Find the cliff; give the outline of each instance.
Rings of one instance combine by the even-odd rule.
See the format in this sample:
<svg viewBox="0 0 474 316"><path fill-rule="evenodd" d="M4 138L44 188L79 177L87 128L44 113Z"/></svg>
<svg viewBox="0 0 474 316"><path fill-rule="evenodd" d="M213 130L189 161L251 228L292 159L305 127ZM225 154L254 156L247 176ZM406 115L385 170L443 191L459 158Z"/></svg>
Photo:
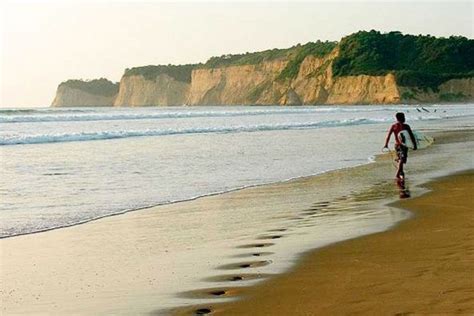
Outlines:
<svg viewBox="0 0 474 316"><path fill-rule="evenodd" d="M189 82L180 81L165 74L159 74L154 80L141 75L125 76L121 80L119 93L114 106L140 106L155 105L162 106L187 104L192 105L289 105L312 104L345 104L368 103L395 103L400 101L400 97L393 73L385 76L349 76L334 78L332 74L332 62L338 55L337 49L322 58L311 55L304 58L298 67L298 72L294 78L281 78L281 73L288 67L290 60L285 57L268 60L255 64L233 65L226 65L215 68L197 67L191 71L191 78Z"/></svg>
<svg viewBox="0 0 474 316"><path fill-rule="evenodd" d="M242 104L246 105L255 104L278 104L283 92L279 90L278 84L275 79L286 65L287 60L275 60L273 61L268 61L253 65L232 66L208 69L197 69L192 72L192 82L187 100L187 103L193 105L224 104L235 105Z"/></svg>
<svg viewBox="0 0 474 316"><path fill-rule="evenodd" d="M165 74L161 74L152 80L147 79L140 75L126 76L122 77L120 84L120 89L114 103L115 106L138 106L183 105L186 101L186 97L190 88L190 84L188 83L179 81Z"/></svg>
<svg viewBox="0 0 474 316"><path fill-rule="evenodd" d="M82 91L58 88L58 94L52 105L88 105L100 103L117 106L217 105L305 105L328 104L381 104L435 102L461 102L474 101L474 41L460 37L452 37L448 39L423 36L404 35L398 32L384 34L372 31L356 33L344 38L339 42L315 42L284 49L274 49L261 52L213 57L204 64L136 67L125 71L116 97L110 95L107 99L96 99Z"/></svg>
<svg viewBox="0 0 474 316"><path fill-rule="evenodd" d="M63 107L86 106L113 106L117 94L120 86L102 78L90 81L74 80L69 80L60 84L57 90L56 95L52 103L52 107Z"/></svg>

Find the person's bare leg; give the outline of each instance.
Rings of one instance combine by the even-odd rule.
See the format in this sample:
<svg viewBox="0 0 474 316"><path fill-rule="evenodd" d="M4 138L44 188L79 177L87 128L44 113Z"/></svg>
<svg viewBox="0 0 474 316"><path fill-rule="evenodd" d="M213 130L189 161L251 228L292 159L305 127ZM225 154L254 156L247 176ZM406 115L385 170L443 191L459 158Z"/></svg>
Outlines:
<svg viewBox="0 0 474 316"><path fill-rule="evenodd" d="M404 177L404 173L403 168L404 163L403 163L402 159L399 159L398 165L398 169L396 174L396 178L399 178L400 179Z"/></svg>

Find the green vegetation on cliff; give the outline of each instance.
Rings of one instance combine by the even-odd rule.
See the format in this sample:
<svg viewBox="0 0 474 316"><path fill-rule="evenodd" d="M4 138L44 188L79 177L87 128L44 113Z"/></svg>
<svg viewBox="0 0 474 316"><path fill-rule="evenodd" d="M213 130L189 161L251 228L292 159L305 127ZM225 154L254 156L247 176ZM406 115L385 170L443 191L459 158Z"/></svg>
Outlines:
<svg viewBox="0 0 474 316"><path fill-rule="evenodd" d="M337 42L321 41L310 42L303 45L299 44L285 49L274 49L257 52L241 54L229 54L216 57L212 57L204 64L198 67L205 68L216 68L232 66L249 65L253 65L274 60L281 59L288 60L288 63L280 75L278 79L294 78L298 74L299 68L304 58L310 55L322 57L331 52L337 44Z"/></svg>
<svg viewBox="0 0 474 316"><path fill-rule="evenodd" d="M323 76L331 66L332 74L336 77L364 75L377 76L393 73L399 86L416 88L403 92L402 100L416 100L419 89L425 90L430 89L436 92L443 90L440 99L446 101L462 101L471 97L470 93L463 94L447 92L438 86L450 79L474 77L474 40L458 36L452 36L448 38L438 38L428 35L405 35L399 32L381 33L377 31L361 31L345 37L339 42L319 41L300 44L284 49L271 49L258 52L239 54L229 54L210 58L206 63L179 65L152 65L127 69L122 77L141 76L146 80L155 81L161 75L166 75L180 82L191 83L193 70L200 69L205 72L218 68L247 65L255 65L256 71L260 70L264 80L253 87L251 83L241 91L247 96L246 102L258 102L263 94L266 100L272 98L280 100L272 90L276 79L278 88L291 87L300 70L303 61L309 56L324 58L324 62L318 63L319 67L312 65L310 69L305 69L308 78L321 76L317 82L325 80L330 85L332 78ZM91 81L70 80L60 84L72 88L78 89L92 94L104 96L112 96L118 94L118 85L103 78ZM206 99L226 87L226 75L234 76L224 72L217 86L206 92ZM269 70L260 66L263 62L282 61L280 65ZM338 53L336 58L327 56L336 49ZM274 69L282 69L280 73L274 73ZM160 90L173 89L168 87Z"/></svg>
<svg viewBox="0 0 474 316"><path fill-rule="evenodd" d="M196 68L197 64L188 64L184 65L152 65L139 67L135 67L130 69L125 69L124 77L139 75L143 76L146 80L155 80L159 75L164 74L169 76L178 81L190 83L191 79L192 70Z"/></svg>
<svg viewBox="0 0 474 316"><path fill-rule="evenodd" d="M268 61L274 60L282 58L287 58L289 54L291 54L294 48L295 47L284 49L274 49L257 52L241 54L228 54L220 56L212 57L204 64L200 68L216 68L232 66L247 65L253 65Z"/></svg>
<svg viewBox="0 0 474 316"><path fill-rule="evenodd" d="M399 32L392 32L384 34L376 31L362 31L343 38L339 45L339 55L333 62L333 72L334 76L364 75L384 75L391 72L395 74L397 83L402 86L419 87L424 89L429 88L436 90L440 84L450 79L470 77L474 76L474 41L461 36L452 36L448 38L437 38L429 35L425 36L404 35Z"/></svg>
<svg viewBox="0 0 474 316"><path fill-rule="evenodd" d="M290 61L280 76L282 79L295 77L298 73L299 67L306 56L311 55L322 57L330 52L337 44L336 42L324 42L318 41L308 43L303 45L299 44L289 48L283 49L272 49L258 52L239 54L228 54L220 56L212 57L204 64L170 65L152 65L133 68L125 70L124 77L139 75L143 76L146 80L155 80L158 75L165 74L179 81L191 83L191 78L192 70L199 68L207 69L246 65L254 65L265 62L280 59L285 59Z"/></svg>
<svg viewBox="0 0 474 316"><path fill-rule="evenodd" d="M299 71L301 64L306 57L310 55L318 57L323 57L331 52L336 46L338 42L332 42L326 41L324 42L320 41L315 42L310 42L304 45L299 45L295 47L295 53L289 61L287 65L279 75L279 79L291 79L296 77Z"/></svg>
<svg viewBox="0 0 474 316"><path fill-rule="evenodd" d="M119 83L114 83L104 78L89 80L88 81L82 80L68 80L60 84L59 87L65 87L73 89L77 89L93 95L105 96L109 97L113 96L117 94L119 90Z"/></svg>

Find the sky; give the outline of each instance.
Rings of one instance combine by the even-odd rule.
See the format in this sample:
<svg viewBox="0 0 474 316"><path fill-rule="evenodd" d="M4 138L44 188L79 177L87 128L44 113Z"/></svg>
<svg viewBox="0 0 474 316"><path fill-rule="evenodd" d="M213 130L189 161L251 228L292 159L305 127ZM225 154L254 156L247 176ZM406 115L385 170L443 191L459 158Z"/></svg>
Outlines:
<svg viewBox="0 0 474 316"><path fill-rule="evenodd" d="M474 35L474 1L448 1L436 2L423 0L390 2L386 1L276 1L258 2L245 0L237 1L138 1L108 0L16 1L3 0L0 5L0 52L1 58L0 81L0 107L28 107L49 106L53 100L58 84L69 79L91 79L104 77L115 82L119 81L125 69L137 66L164 64L180 64L204 62L210 57L231 53L241 53L276 48L283 48L320 39L333 41L360 30L398 31L411 34L428 34L439 36L461 35L472 39Z"/></svg>

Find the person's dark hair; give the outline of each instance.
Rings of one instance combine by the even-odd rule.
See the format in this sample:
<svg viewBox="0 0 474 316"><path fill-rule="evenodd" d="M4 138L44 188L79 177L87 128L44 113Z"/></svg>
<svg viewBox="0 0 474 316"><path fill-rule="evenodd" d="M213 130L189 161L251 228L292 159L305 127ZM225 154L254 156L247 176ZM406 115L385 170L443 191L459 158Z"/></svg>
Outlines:
<svg viewBox="0 0 474 316"><path fill-rule="evenodd" d="M396 116L395 114L397 121L398 121L402 123L406 122L405 121L405 117L404 113L400 112L398 112L397 114L396 112Z"/></svg>

